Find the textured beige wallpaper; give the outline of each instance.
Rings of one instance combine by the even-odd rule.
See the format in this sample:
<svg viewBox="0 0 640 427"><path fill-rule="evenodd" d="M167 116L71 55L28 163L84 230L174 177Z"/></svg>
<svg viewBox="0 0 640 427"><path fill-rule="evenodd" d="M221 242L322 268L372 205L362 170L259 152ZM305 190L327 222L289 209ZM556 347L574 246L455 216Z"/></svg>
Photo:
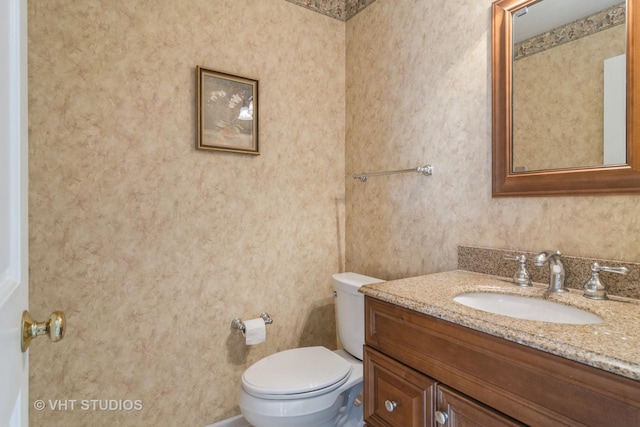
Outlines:
<svg viewBox="0 0 640 427"><path fill-rule="evenodd" d="M29 15L30 222L31 313L43 319L58 308L67 313L68 329L64 341L55 345L39 340L31 346L31 399L76 401L75 409L31 411L31 426L202 426L239 413L236 403L241 372L251 363L273 352L302 345L336 346L331 276L344 265L345 24L282 0L158 0L30 0ZM260 83L260 156L195 151L195 65L258 79ZM275 321L267 329L267 343L248 348L229 324L234 317L255 318L265 309ZM81 407L81 400L142 401L142 410L104 410Z"/></svg>
<svg viewBox="0 0 640 427"><path fill-rule="evenodd" d="M31 411L32 426L200 426L234 415L240 375L249 363L278 350L309 344L335 345L330 274L344 268L388 279L456 268L457 245L534 250L558 247L570 255L640 261L638 196L490 199L490 0L375 1L346 24L282 0L139 1L109 0L31 0L29 8L30 219L31 311L42 319L53 309L65 309L70 327L64 342L54 345L38 340L31 347L31 399L143 400L142 411ZM260 80L260 153L258 157L195 151L194 68L196 64ZM255 317L264 309L274 317L266 343L249 349L228 326L233 317ZM415 167L432 162L435 176L403 175L372 178L365 184L350 177L355 172Z"/></svg>
<svg viewBox="0 0 640 427"><path fill-rule="evenodd" d="M603 161L604 116L604 60L625 53L626 25L620 25L586 37L515 61L513 66L514 94L513 100L514 122L514 166L526 166L531 170L564 168L601 165Z"/></svg>
<svg viewBox="0 0 640 427"><path fill-rule="evenodd" d="M640 206L640 196L618 196L491 199L490 27L490 0L396 2L379 0L347 22L347 91L346 186L347 268L386 279L408 276L456 268L456 245L528 250L559 249L570 255L619 260L640 261L640 217L637 213ZM434 176L404 175L372 178L366 183L350 179L351 173L369 170L383 170L415 167L425 163L432 163L435 169Z"/></svg>

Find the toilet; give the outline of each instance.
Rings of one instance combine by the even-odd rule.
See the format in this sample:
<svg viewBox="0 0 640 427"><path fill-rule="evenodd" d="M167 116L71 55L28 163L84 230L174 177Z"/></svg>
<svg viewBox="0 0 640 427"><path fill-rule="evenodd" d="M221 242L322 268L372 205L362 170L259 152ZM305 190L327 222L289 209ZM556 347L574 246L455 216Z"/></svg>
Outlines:
<svg viewBox="0 0 640 427"><path fill-rule="evenodd" d="M245 419L254 427L363 427L362 393L363 379L362 355L364 342L364 296L357 291L362 285L381 282L383 280L348 272L333 275L336 300L336 318L337 330L343 349L334 351L321 346L297 348L276 353L262 359L251 366L243 373L238 405Z"/></svg>

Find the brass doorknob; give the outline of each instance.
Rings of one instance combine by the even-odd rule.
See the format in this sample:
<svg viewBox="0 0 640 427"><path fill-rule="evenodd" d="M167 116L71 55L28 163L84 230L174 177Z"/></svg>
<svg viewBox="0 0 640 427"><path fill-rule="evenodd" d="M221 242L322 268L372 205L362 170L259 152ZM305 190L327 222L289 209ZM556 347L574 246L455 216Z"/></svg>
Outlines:
<svg viewBox="0 0 640 427"><path fill-rule="evenodd" d="M64 313L60 311L54 311L46 321L40 322L34 321L31 317L29 313L25 310L22 315L22 342L21 346L22 352L26 351L32 339L42 335L48 335L52 342L56 342L62 340L64 336L66 328L66 319Z"/></svg>

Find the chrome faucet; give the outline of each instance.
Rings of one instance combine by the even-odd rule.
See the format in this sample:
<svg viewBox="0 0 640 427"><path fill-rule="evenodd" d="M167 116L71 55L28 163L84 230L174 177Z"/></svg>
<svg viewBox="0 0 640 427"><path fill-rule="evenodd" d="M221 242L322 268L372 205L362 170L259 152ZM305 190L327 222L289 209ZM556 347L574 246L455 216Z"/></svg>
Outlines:
<svg viewBox="0 0 640 427"><path fill-rule="evenodd" d="M533 261L536 266L542 266L548 262L549 266L549 283L548 292L568 292L565 283L565 268L564 263L562 260L562 255L560 251L553 252L551 251L543 251L534 257Z"/></svg>

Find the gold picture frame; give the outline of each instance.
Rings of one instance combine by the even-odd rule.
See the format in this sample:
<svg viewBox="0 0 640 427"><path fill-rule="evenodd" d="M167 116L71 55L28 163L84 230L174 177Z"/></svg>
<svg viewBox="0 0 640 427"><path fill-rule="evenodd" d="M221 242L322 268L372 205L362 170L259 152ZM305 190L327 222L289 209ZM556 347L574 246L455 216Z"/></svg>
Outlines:
<svg viewBox="0 0 640 427"><path fill-rule="evenodd" d="M258 134L258 80L233 75L197 66L196 70L197 80L196 100L197 122L197 135L196 148L200 150L210 150L259 155Z"/></svg>

